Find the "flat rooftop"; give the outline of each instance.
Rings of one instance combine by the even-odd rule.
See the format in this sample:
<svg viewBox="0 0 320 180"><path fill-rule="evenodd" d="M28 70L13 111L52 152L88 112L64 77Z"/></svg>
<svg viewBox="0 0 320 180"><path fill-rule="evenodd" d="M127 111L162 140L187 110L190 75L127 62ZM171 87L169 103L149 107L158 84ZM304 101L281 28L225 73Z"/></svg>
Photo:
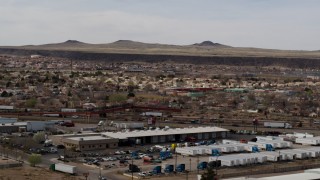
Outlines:
<svg viewBox="0 0 320 180"><path fill-rule="evenodd" d="M102 134L113 138L124 139L132 138L137 137L156 136L168 135L187 134L205 133L220 132L228 132L229 130L223 128L217 127L194 127L190 128L170 128L166 130L165 129L151 130L140 130L121 132L103 132Z"/></svg>
<svg viewBox="0 0 320 180"><path fill-rule="evenodd" d="M65 139L68 139L78 141L82 140L80 139L82 138L83 141L98 140L102 140L113 139L109 137L97 136L83 136L82 137L70 137Z"/></svg>

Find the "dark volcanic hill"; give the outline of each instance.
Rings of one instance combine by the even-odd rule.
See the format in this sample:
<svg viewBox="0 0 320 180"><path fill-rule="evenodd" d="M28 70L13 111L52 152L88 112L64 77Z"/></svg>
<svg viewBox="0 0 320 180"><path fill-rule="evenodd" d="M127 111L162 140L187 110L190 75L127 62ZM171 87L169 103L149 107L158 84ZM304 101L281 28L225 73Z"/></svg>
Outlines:
<svg viewBox="0 0 320 180"><path fill-rule="evenodd" d="M215 47L226 47L224 48L229 47L230 47L232 46L228 46L218 43L214 43L210 41L204 41L200 43L196 43L192 45L196 46L200 46Z"/></svg>
<svg viewBox="0 0 320 180"><path fill-rule="evenodd" d="M278 66L303 67L313 67L320 66L320 51L297 51L281 50L233 47L208 41L191 45L178 45L156 44L139 42L127 40L120 40L112 43L98 44L91 44L82 42L75 40L70 40L60 43L40 45L16 46L4 46L0 47L0 54L26 55L37 54L46 56L72 58L72 59L103 60L116 62L123 61L137 61L160 62L166 61L184 63L194 63L239 65Z"/></svg>

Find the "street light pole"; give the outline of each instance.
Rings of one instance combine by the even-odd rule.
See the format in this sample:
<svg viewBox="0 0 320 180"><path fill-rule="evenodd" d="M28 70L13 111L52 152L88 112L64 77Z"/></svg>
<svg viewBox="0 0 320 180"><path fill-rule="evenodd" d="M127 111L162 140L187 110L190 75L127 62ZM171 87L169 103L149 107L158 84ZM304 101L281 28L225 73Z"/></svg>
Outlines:
<svg viewBox="0 0 320 180"><path fill-rule="evenodd" d="M191 158L189 159L190 163L190 169L189 169L191 173Z"/></svg>

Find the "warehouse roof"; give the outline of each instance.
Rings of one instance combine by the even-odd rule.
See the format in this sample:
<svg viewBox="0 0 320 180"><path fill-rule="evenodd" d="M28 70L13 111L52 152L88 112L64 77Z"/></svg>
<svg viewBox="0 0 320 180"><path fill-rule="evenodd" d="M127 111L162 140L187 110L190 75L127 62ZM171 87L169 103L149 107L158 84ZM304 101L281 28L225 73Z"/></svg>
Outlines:
<svg viewBox="0 0 320 180"><path fill-rule="evenodd" d="M190 128L172 128L166 129L146 130L140 130L121 132L105 132L101 134L114 138L125 139L133 137L137 137L156 136L167 135L186 134L206 133L215 132L226 132L230 130L228 130L223 128L215 127L194 127Z"/></svg>
<svg viewBox="0 0 320 180"><path fill-rule="evenodd" d="M84 140L83 141L98 140L104 140L111 139L110 137L96 136L82 136L80 137L69 137L65 139L68 139L78 141Z"/></svg>

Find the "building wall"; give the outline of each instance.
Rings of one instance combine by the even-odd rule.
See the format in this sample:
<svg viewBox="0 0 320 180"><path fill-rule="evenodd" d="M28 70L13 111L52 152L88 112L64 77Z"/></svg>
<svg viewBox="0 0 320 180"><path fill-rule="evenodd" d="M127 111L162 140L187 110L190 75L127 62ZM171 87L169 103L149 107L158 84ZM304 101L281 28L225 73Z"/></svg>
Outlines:
<svg viewBox="0 0 320 180"><path fill-rule="evenodd" d="M19 126L0 126L0 133L12 133L20 131L19 130Z"/></svg>
<svg viewBox="0 0 320 180"><path fill-rule="evenodd" d="M66 139L62 139L62 143L68 148L74 148L77 150L84 151L99 150L103 150L111 148L117 148L118 146L119 140L117 139L113 139L95 140L85 140L81 141L73 140L65 138Z"/></svg>

